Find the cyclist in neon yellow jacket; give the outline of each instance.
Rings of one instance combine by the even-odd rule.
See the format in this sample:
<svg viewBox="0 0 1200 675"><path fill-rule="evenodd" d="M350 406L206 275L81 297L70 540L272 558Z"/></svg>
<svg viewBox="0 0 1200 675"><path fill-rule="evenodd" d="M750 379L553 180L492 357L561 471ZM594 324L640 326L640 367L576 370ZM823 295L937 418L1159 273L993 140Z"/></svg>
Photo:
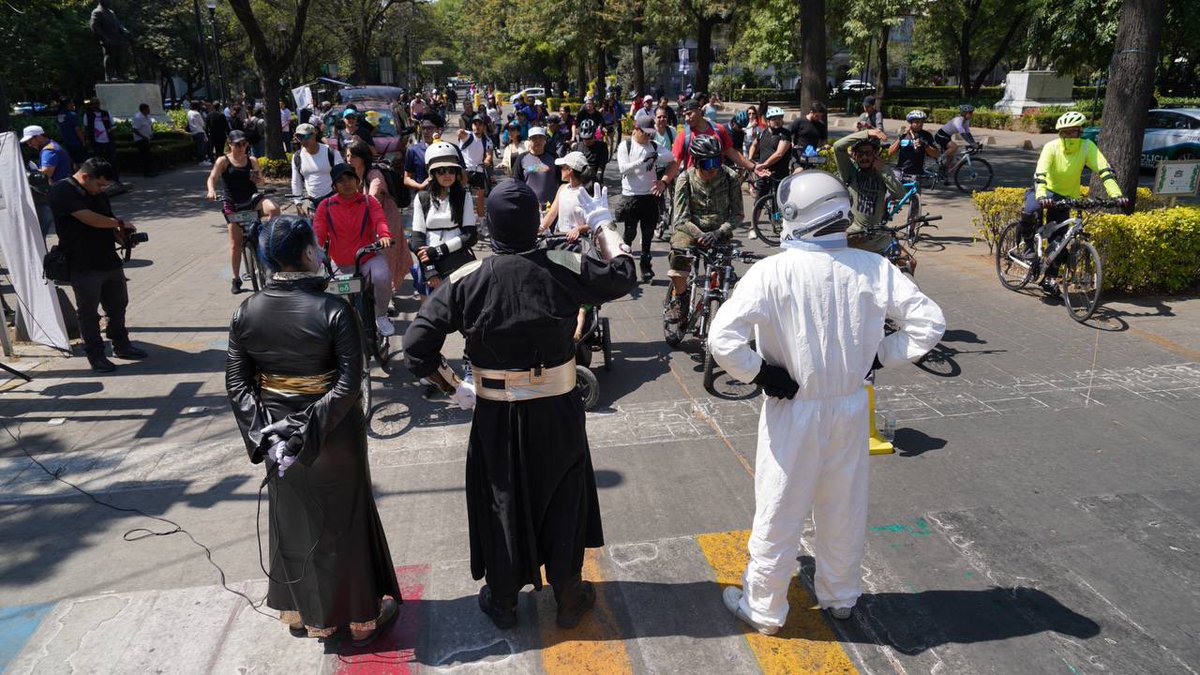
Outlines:
<svg viewBox="0 0 1200 675"><path fill-rule="evenodd" d="M1046 223L1042 228L1042 239L1047 240L1055 234L1059 223L1069 217L1069 209L1053 206L1057 200L1078 199L1081 195L1082 170L1087 167L1097 174L1109 196L1118 200L1124 206L1127 202L1106 159L1094 142L1082 139L1082 129L1086 119L1082 113L1072 111L1061 115L1055 124L1060 138L1048 142L1043 148L1036 167L1034 176L1035 188L1027 189L1021 220L1021 235L1026 247L1021 257L1031 262L1036 258L1034 238L1042 219L1042 213L1046 211ZM1054 285L1052 270L1048 270L1043 285L1052 293Z"/></svg>

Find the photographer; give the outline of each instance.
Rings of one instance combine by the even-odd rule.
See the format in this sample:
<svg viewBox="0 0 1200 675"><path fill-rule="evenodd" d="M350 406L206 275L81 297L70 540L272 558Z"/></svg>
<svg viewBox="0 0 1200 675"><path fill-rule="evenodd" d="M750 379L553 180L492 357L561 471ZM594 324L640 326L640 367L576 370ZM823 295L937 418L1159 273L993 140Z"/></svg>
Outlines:
<svg viewBox="0 0 1200 675"><path fill-rule="evenodd" d="M105 356L105 346L100 334L98 307L102 306L108 319L106 333L113 344L114 357L128 361L147 358L147 353L131 344L125 322L128 293L121 260L113 244L133 246L146 235L137 236L133 225L114 216L105 189L115 180L116 174L111 164L103 158L93 157L83 163L73 175L50 186L49 199L59 238L59 246L66 256L87 358L92 369L97 372L112 372L116 366Z"/></svg>

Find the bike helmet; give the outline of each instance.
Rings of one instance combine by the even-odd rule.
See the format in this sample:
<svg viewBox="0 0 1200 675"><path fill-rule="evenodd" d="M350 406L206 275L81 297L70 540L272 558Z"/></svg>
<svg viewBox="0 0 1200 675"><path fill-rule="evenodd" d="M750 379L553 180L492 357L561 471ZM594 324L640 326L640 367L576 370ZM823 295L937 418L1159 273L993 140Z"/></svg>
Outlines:
<svg viewBox="0 0 1200 675"><path fill-rule="evenodd" d="M959 110L960 114L973 113L976 108L972 105L968 104L964 104L959 106Z"/></svg>
<svg viewBox="0 0 1200 675"><path fill-rule="evenodd" d="M733 116L732 121L733 123L742 128L746 128L749 124L749 113L743 110L738 112Z"/></svg>
<svg viewBox="0 0 1200 675"><path fill-rule="evenodd" d="M878 150L881 146L879 139L873 136L868 136L868 137L861 139L854 144L851 149L852 151L856 151L863 146L870 146Z"/></svg>
<svg viewBox="0 0 1200 675"><path fill-rule="evenodd" d="M718 138L712 135L697 135L691 141L688 149L694 161L698 162L704 159L719 157L722 153L721 144Z"/></svg>
<svg viewBox="0 0 1200 675"><path fill-rule="evenodd" d="M1086 122L1086 117L1081 112L1075 111L1070 111L1060 116L1057 121L1055 126L1056 130L1060 130L1073 127L1082 127Z"/></svg>
<svg viewBox="0 0 1200 675"><path fill-rule="evenodd" d="M777 118L782 118L784 115L784 111L778 107L772 106L767 109L765 117L768 119L779 117Z"/></svg>
<svg viewBox="0 0 1200 675"><path fill-rule="evenodd" d="M450 166L463 169L463 161L456 146L444 141L437 139L434 143L430 144L426 150L425 155L425 162L428 169L431 170L439 166Z"/></svg>
<svg viewBox="0 0 1200 675"><path fill-rule="evenodd" d="M585 119L579 122L579 131L584 136L590 136L595 134L597 127L595 120L588 118L590 119Z"/></svg>
<svg viewBox="0 0 1200 675"><path fill-rule="evenodd" d="M807 171L787 177L780 183L776 195L783 219L782 243L790 241L844 240L846 231L851 221L851 207L849 193L839 179L832 174L822 171Z"/></svg>
<svg viewBox="0 0 1200 675"><path fill-rule="evenodd" d="M926 113L922 110L916 109L918 110L913 110L907 113L906 117L906 121L918 121L916 120L924 121L927 117Z"/></svg>

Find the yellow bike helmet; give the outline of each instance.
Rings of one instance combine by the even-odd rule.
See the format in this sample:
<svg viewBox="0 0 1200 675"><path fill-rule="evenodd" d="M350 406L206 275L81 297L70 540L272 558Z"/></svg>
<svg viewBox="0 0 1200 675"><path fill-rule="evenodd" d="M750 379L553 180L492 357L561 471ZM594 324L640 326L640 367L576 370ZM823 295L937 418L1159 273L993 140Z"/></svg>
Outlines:
<svg viewBox="0 0 1200 675"><path fill-rule="evenodd" d="M1086 119L1085 115L1077 111L1070 111L1060 116L1057 121L1055 126L1056 130L1060 130L1073 127L1082 127L1086 123Z"/></svg>

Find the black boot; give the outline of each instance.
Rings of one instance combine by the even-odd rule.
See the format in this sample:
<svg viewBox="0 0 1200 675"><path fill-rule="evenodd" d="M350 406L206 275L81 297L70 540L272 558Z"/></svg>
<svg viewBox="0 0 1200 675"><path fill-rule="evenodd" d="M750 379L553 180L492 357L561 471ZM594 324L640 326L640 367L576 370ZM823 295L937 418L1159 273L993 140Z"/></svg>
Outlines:
<svg viewBox="0 0 1200 675"><path fill-rule="evenodd" d="M650 255L643 253L640 259L640 270L643 282L648 282L654 278L654 274Z"/></svg>
<svg viewBox="0 0 1200 675"><path fill-rule="evenodd" d="M509 600L502 601L493 597L490 587L486 585L480 589L478 597L480 609L490 618L497 628L504 629L511 628L517 624L516 605L516 597Z"/></svg>
<svg viewBox="0 0 1200 675"><path fill-rule="evenodd" d="M589 581L583 581L579 575L574 578L562 584L553 586L557 607L556 623L559 627L568 629L576 627L580 622L585 614L595 606L596 594L593 584Z"/></svg>

